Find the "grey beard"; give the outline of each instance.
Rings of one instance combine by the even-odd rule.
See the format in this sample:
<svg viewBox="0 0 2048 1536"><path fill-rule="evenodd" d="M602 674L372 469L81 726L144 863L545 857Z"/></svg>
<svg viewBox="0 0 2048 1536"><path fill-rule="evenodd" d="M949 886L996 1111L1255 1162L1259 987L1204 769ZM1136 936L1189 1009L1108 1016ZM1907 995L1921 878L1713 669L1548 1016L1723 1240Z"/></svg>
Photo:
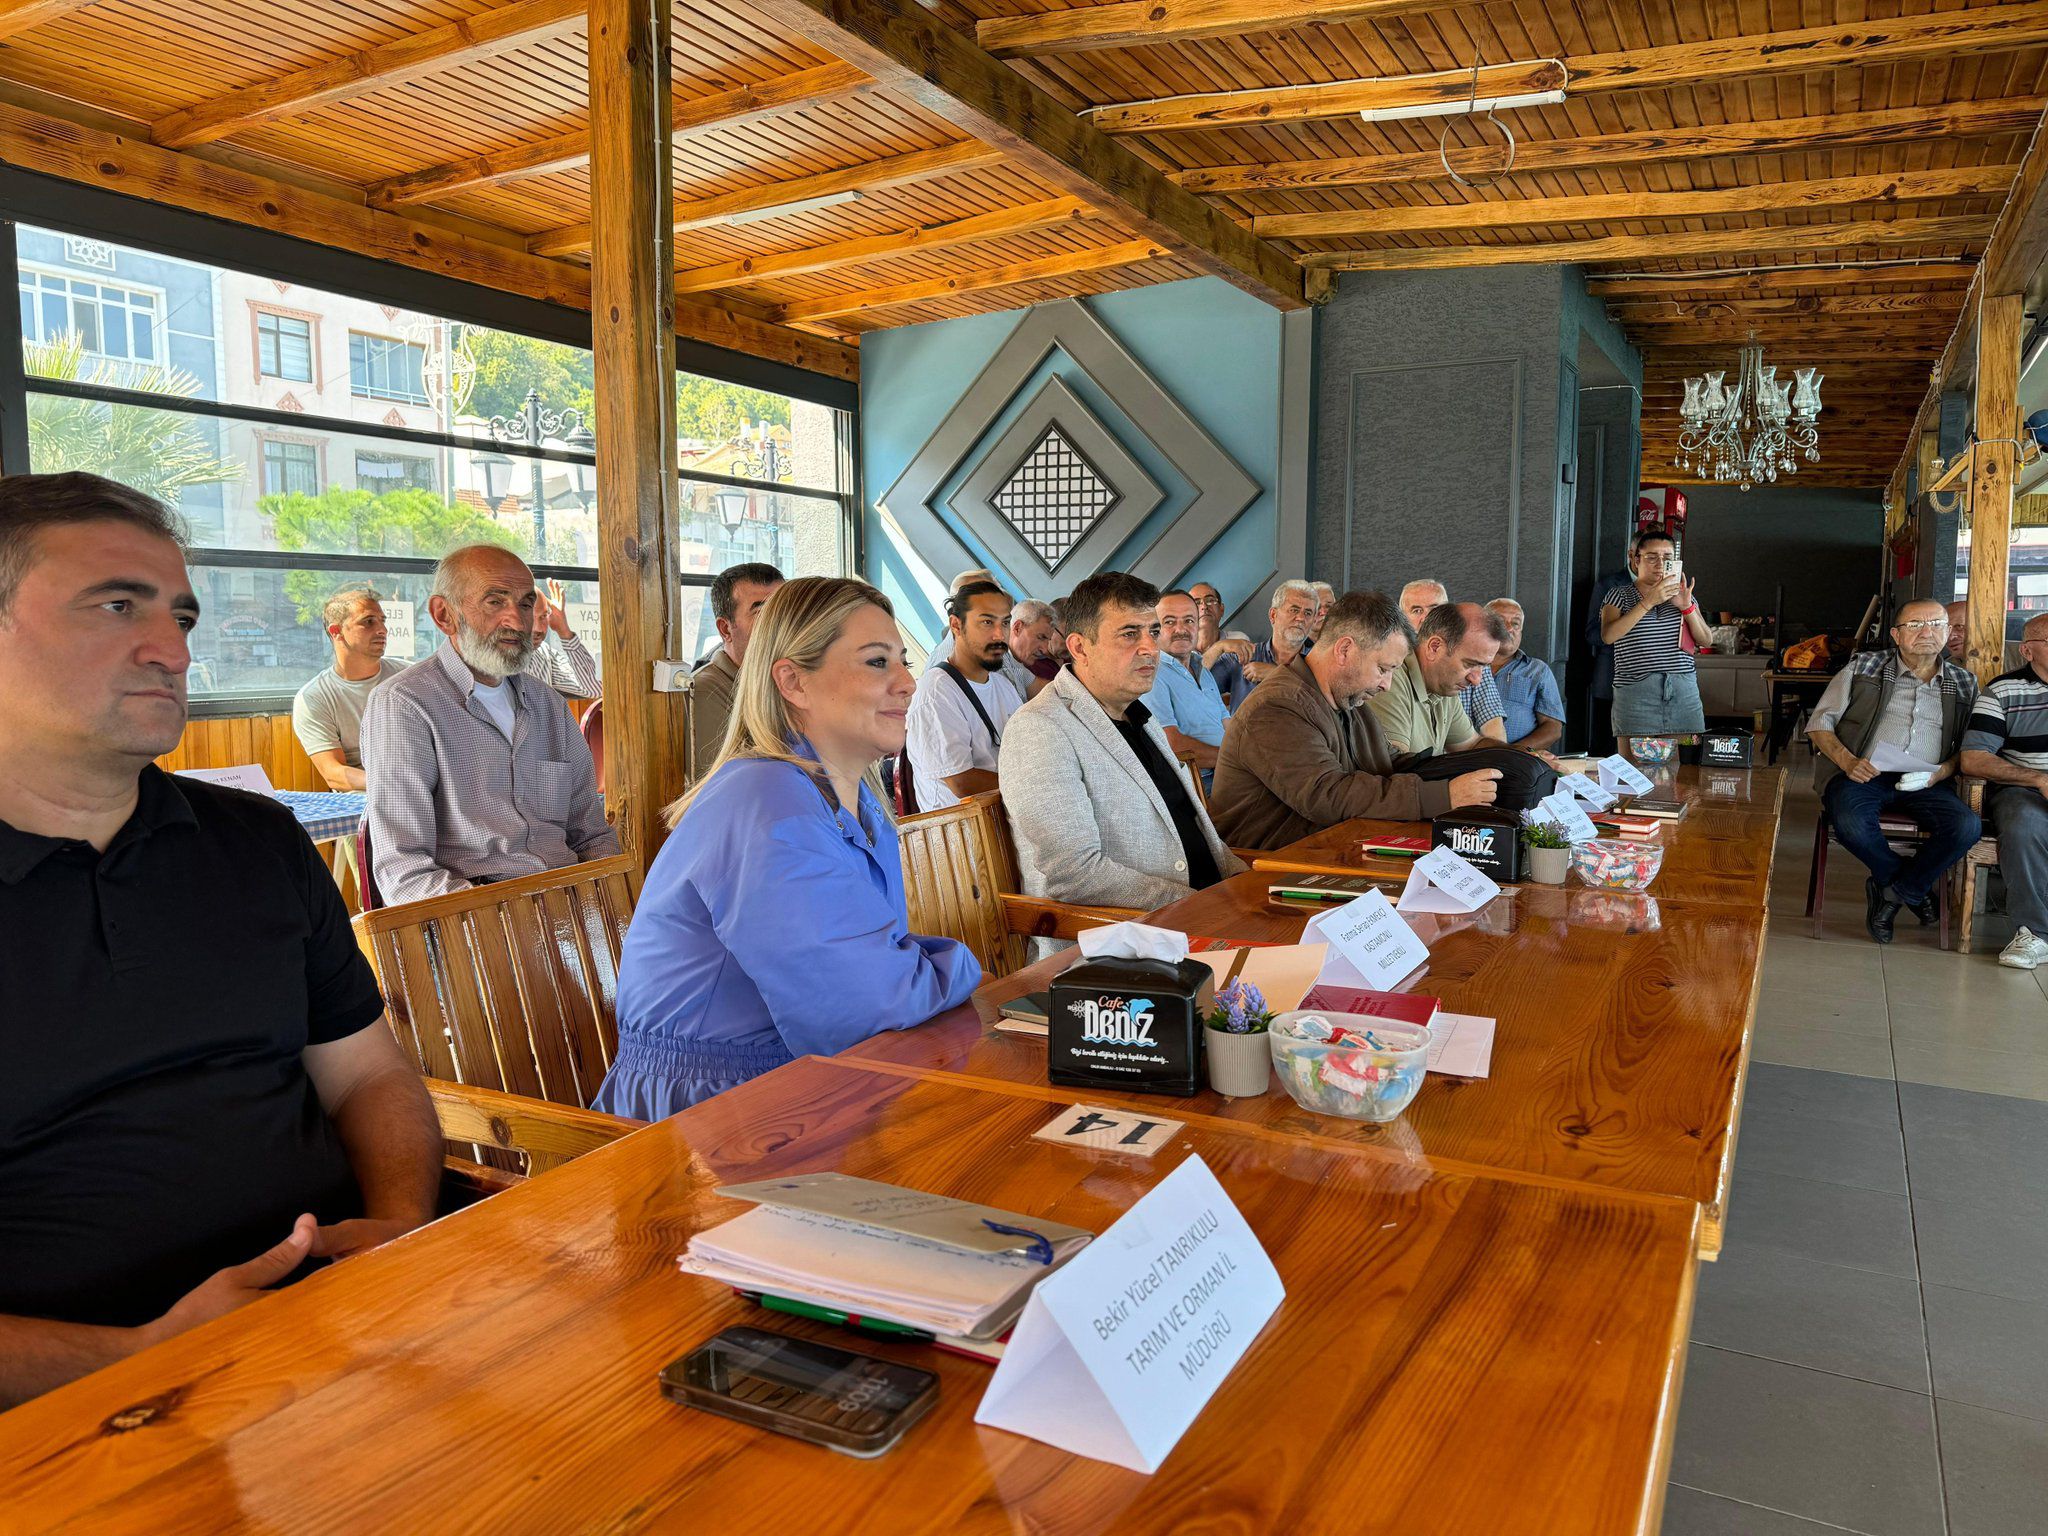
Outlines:
<svg viewBox="0 0 2048 1536"><path fill-rule="evenodd" d="M502 679L522 672L532 649L531 635L522 635L519 656L509 660L492 641L459 621L454 643L461 657L474 671Z"/></svg>

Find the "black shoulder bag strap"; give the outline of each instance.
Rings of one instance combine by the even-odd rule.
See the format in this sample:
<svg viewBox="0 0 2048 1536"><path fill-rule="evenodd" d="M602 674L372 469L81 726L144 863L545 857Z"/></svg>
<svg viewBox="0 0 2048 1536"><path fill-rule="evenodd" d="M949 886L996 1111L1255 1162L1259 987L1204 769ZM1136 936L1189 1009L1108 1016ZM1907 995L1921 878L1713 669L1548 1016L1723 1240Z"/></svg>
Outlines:
<svg viewBox="0 0 2048 1536"><path fill-rule="evenodd" d="M994 747L1000 749L1000 735L972 686L952 662L948 660L940 663L941 668L952 678L966 697L974 712L989 733Z"/></svg>

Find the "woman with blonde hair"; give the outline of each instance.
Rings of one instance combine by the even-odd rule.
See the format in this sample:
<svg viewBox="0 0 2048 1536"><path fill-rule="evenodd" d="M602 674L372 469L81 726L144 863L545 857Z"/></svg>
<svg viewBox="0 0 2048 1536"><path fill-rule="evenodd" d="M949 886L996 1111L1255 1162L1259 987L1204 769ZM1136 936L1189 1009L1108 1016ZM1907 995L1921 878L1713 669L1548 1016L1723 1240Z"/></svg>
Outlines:
<svg viewBox="0 0 2048 1536"><path fill-rule="evenodd" d="M914 683L888 599L862 580L812 577L784 582L763 608L736 679L733 715L716 764L667 813L673 832L653 862L623 946L618 989L620 1051L593 1104L603 1112L658 1119L805 1054L833 1054L882 1031L911 1027L966 1000L982 978L975 957L958 941L909 933L897 830L863 775L882 755L902 752Z"/></svg>

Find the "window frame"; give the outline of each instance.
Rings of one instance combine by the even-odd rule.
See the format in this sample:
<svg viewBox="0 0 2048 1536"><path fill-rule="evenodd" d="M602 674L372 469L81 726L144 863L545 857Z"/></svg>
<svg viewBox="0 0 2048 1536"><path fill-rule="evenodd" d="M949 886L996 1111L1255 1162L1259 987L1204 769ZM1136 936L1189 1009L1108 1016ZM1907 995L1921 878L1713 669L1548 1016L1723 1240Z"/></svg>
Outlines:
<svg viewBox="0 0 2048 1536"><path fill-rule="evenodd" d="M294 493L288 488L273 487L270 483L270 449L274 447L283 449L298 448L309 450L315 488L306 494L317 497L327 488L326 444L323 440L304 434L259 431L252 434L252 445L255 451L259 497Z"/></svg>
<svg viewBox="0 0 2048 1536"><path fill-rule="evenodd" d="M425 387L425 348L417 342L351 327L348 332L350 347L350 393L352 398L373 400L424 409L431 403ZM419 355L421 386L416 396L382 390L367 382L359 387L356 378L357 341L382 344L386 348ZM364 349L366 380L371 370L367 344ZM388 350L384 355L387 362L391 354Z"/></svg>
<svg viewBox="0 0 2048 1536"><path fill-rule="evenodd" d="M88 358L131 367L167 366L166 347L159 340L159 335L168 336L167 293L159 286L132 281L115 273L90 278L39 263L17 264L15 290L17 296L16 319L18 326L22 281L28 277L35 280L54 279L65 284L67 308L77 301L74 290L80 282L90 282L101 288L114 288L124 293L148 298L151 303L150 337L152 346L159 355L145 359L108 353L103 348L87 347L83 350ZM106 335L103 316L98 326L101 338ZM133 315L132 305L122 304L123 313ZM41 289L39 285L36 291L39 320ZM95 308L104 308L102 301L94 300ZM132 320L129 327L129 340L133 339ZM38 344L48 345L47 338Z"/></svg>
<svg viewBox="0 0 2048 1536"><path fill-rule="evenodd" d="M226 270L587 350L593 346L589 312L378 260L356 252L209 217L100 188L0 165L0 278L16 291L14 345L0 344L0 473L28 470L27 398L30 393L61 394L303 432L315 420L343 435L423 448L467 451L496 444L483 435L447 434L317 413L292 412L29 377L21 344L19 225L97 240L212 269ZM834 412L838 490L678 471L678 481L744 488L839 504L840 566L855 575L863 570L865 543L859 384L717 346L693 337L675 338L676 370L821 406ZM432 559L197 547L188 552L188 564L348 573L431 571ZM288 711L297 686L273 695L221 694L191 701L192 719L277 714ZM595 454L519 443L516 453L562 463L595 465ZM536 577L599 582L597 567L534 565ZM671 577L682 588L709 589L713 577L676 569ZM313 325L315 385L321 378L319 327ZM116 280L118 286L152 292L148 285ZM168 324L161 293L156 325Z"/></svg>
<svg viewBox="0 0 2048 1536"><path fill-rule="evenodd" d="M248 306L251 315L252 359L253 378L260 384L270 379L285 384L303 383L318 391L323 373L320 342L320 316L316 313L249 299ZM265 317L302 322L307 328L308 356L308 376L304 379L296 379L282 372L269 372L263 367L261 325ZM281 346L278 360L282 367Z"/></svg>

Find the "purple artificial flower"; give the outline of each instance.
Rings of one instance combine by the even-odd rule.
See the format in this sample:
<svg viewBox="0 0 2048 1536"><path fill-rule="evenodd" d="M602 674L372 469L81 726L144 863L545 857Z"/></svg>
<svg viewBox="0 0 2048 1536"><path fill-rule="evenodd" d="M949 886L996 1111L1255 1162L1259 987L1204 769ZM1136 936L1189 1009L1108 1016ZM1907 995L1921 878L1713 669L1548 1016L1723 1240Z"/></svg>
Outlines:
<svg viewBox="0 0 2048 1536"><path fill-rule="evenodd" d="M1211 1021L1224 1032L1240 1034L1264 1031L1272 1020L1263 996L1257 986L1247 981L1237 980L1216 994L1216 1011Z"/></svg>

